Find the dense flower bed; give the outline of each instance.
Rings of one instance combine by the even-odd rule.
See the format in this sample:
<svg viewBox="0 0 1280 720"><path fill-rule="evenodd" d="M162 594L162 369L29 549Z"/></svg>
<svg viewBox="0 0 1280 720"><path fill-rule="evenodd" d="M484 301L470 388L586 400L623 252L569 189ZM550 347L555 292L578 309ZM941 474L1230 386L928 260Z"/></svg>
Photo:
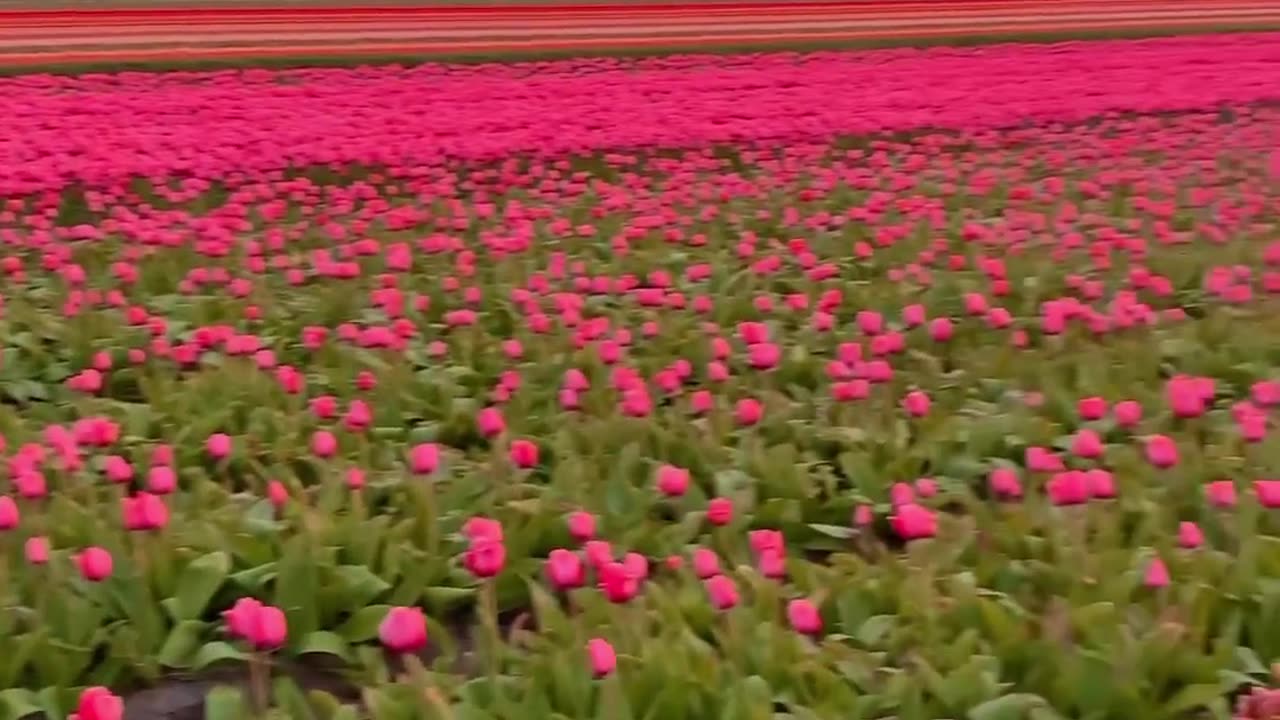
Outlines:
<svg viewBox="0 0 1280 720"><path fill-rule="evenodd" d="M0 450L6 463L0 505L0 716L119 718L118 695L171 675L248 662L248 684L212 693L209 717L238 717L254 705L293 718L1109 718L1226 717L1272 717L1267 666L1280 658L1280 486L1274 409L1279 405L1280 112L1265 103L1278 45L1264 35L1071 46L449 68L4 80L6 187L40 188L0 210ZM337 685L306 694L297 667L329 667Z"/></svg>

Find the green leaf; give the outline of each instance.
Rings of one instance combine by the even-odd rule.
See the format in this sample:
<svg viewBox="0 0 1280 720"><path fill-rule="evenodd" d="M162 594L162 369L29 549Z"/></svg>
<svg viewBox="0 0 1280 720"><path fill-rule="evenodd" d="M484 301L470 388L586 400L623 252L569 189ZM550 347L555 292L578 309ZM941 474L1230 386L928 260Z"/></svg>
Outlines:
<svg viewBox="0 0 1280 720"><path fill-rule="evenodd" d="M191 668L197 670L204 669L219 662L230 661L240 662L246 659L246 654L229 643L221 641L214 641L204 645L195 653L190 662Z"/></svg>
<svg viewBox="0 0 1280 720"><path fill-rule="evenodd" d="M349 705L342 705L334 711L329 720L359 720L358 710L353 706Z"/></svg>
<svg viewBox="0 0 1280 720"><path fill-rule="evenodd" d="M377 636L379 626L392 606L388 605L372 605L360 609L351 615L345 623L336 630L337 634L350 643L357 643L369 640Z"/></svg>
<svg viewBox="0 0 1280 720"><path fill-rule="evenodd" d="M968 713L969 720L1019 720L1025 717L1027 713L1036 708L1048 706L1048 702L1038 695L1023 693L1018 693L1004 696L985 702L972 708Z"/></svg>
<svg viewBox="0 0 1280 720"><path fill-rule="evenodd" d="M0 691L0 717L4 720L19 720L28 716L42 713L38 698L35 693L29 690L17 688Z"/></svg>
<svg viewBox="0 0 1280 720"><path fill-rule="evenodd" d="M1162 714L1171 717L1181 717L1189 711L1206 707L1215 701L1223 699L1224 693L1223 688L1215 683L1204 683L1185 686L1174 695L1164 707Z"/></svg>
<svg viewBox="0 0 1280 720"><path fill-rule="evenodd" d="M198 621L188 620L179 623L171 630L157 656L157 660L164 666L172 668L184 668L188 666L191 657L199 645L201 634L205 627L204 623Z"/></svg>
<svg viewBox="0 0 1280 720"><path fill-rule="evenodd" d="M839 539L850 539L855 535L853 528L826 524L809 523L808 527L826 536Z"/></svg>
<svg viewBox="0 0 1280 720"><path fill-rule="evenodd" d="M285 612L290 630L304 636L316 630L319 624L317 599L320 595L317 568L318 558L307 536L297 536L288 541L278 565L278 573L275 583L275 595L274 604Z"/></svg>
<svg viewBox="0 0 1280 720"><path fill-rule="evenodd" d="M338 634L326 631L318 631L309 634L302 638L297 647L297 653L302 654L316 653L332 655L345 660L350 657L350 650L346 641Z"/></svg>
<svg viewBox="0 0 1280 720"><path fill-rule="evenodd" d="M364 566L354 565L344 565L336 568L335 572L345 589L346 596L351 605L358 606L365 605L379 595L390 589L391 585Z"/></svg>
<svg viewBox="0 0 1280 720"><path fill-rule="evenodd" d="M867 646L875 646L893 627L896 622L896 617L892 615L877 615L869 618L861 625L854 637L860 643Z"/></svg>
<svg viewBox="0 0 1280 720"><path fill-rule="evenodd" d="M246 716L247 710L243 695L239 689L225 686L214 687L206 697L204 709L204 720L240 720Z"/></svg>
<svg viewBox="0 0 1280 720"><path fill-rule="evenodd" d="M225 581L230 569L230 558L223 552L213 552L197 558L187 565L180 576L177 592L173 599L173 607L178 620L195 620L203 615L210 600Z"/></svg>
<svg viewBox="0 0 1280 720"><path fill-rule="evenodd" d="M295 682L291 678L283 677L276 679L273 685L273 695L276 707L284 710L290 720L315 720L315 715L309 703Z"/></svg>
<svg viewBox="0 0 1280 720"><path fill-rule="evenodd" d="M461 588L441 586L427 587L423 594L423 599L428 611L437 615L442 615L464 604L474 596L476 591L474 588Z"/></svg>

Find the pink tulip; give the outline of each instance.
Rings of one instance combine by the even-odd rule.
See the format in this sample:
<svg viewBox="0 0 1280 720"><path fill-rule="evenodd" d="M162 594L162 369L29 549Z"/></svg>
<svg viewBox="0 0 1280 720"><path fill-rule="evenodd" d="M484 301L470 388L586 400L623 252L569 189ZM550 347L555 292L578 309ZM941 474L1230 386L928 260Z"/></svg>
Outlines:
<svg viewBox="0 0 1280 720"><path fill-rule="evenodd" d="M616 666L616 655L611 645L602 638L592 638L587 645L588 657L593 675L598 678L608 676L615 672Z"/></svg>
<svg viewBox="0 0 1280 720"><path fill-rule="evenodd" d="M1131 429L1137 426L1142 417L1142 407L1137 401L1127 400L1116 403L1113 411L1117 423L1121 428Z"/></svg>
<svg viewBox="0 0 1280 720"><path fill-rule="evenodd" d="M1084 472L1076 470L1070 470L1057 473L1052 476L1046 486L1048 495L1052 503L1058 506L1080 504L1088 502L1090 491L1088 477Z"/></svg>
<svg viewBox="0 0 1280 720"><path fill-rule="evenodd" d="M741 426L753 426L760 422L764 414L764 410L762 405L759 401L752 398L745 398L740 400L735 404L734 415L736 422Z"/></svg>
<svg viewBox="0 0 1280 720"><path fill-rule="evenodd" d="M169 522L169 510L160 497L146 492L139 492L131 497L124 497L121 501L123 524L127 530L159 530L167 526Z"/></svg>
<svg viewBox="0 0 1280 720"><path fill-rule="evenodd" d="M277 511L281 508L288 502L289 496L288 490L284 484L275 480L268 482L267 491L267 498L270 503Z"/></svg>
<svg viewBox="0 0 1280 720"><path fill-rule="evenodd" d="M391 607L379 625L378 634L380 642L391 652L404 654L420 652L427 645L428 637L426 619L421 609L417 607Z"/></svg>
<svg viewBox="0 0 1280 720"><path fill-rule="evenodd" d="M690 474L688 470L670 465L663 465L658 468L656 476L657 487L662 494L671 497L680 497L686 493L690 484Z"/></svg>
<svg viewBox="0 0 1280 720"><path fill-rule="evenodd" d="M1148 461L1154 466L1161 469L1166 469L1174 466L1178 463L1179 455L1176 443L1169 437L1162 435L1154 435L1147 439L1144 449Z"/></svg>
<svg viewBox="0 0 1280 720"><path fill-rule="evenodd" d="M937 519L936 514L921 506L913 503L906 503L895 508L895 513L890 519L890 523L895 533L901 538L908 541L935 537L937 530Z"/></svg>
<svg viewBox="0 0 1280 720"><path fill-rule="evenodd" d="M1206 495L1210 503L1216 507L1221 508L1234 508L1237 502L1237 495L1234 482L1230 480L1219 480L1210 482L1206 485L1205 490Z"/></svg>
<svg viewBox="0 0 1280 720"><path fill-rule="evenodd" d="M704 582L713 607L722 611L731 609L739 603L739 594L736 586L732 579L724 575L715 575Z"/></svg>
<svg viewBox="0 0 1280 720"><path fill-rule="evenodd" d="M729 524L733 518L733 502L728 498L719 497L709 500L706 512L706 516L709 523L716 526L724 526Z"/></svg>
<svg viewBox="0 0 1280 720"><path fill-rule="evenodd" d="M0 496L0 531L12 530L19 526L20 520L20 512L17 504L10 496Z"/></svg>
<svg viewBox="0 0 1280 720"><path fill-rule="evenodd" d="M992 470L988 477L988 484L992 492L998 497L1004 499L1017 499L1022 497L1023 492L1021 484L1016 471L1011 468L1003 467Z"/></svg>
<svg viewBox="0 0 1280 720"><path fill-rule="evenodd" d="M1077 410L1078 414L1082 420L1090 421L1103 419L1107 412L1107 404L1106 400L1100 397L1087 397L1078 401L1077 406Z"/></svg>
<svg viewBox="0 0 1280 720"><path fill-rule="evenodd" d="M33 536L26 540L24 546L24 556L27 562L33 565L42 565L47 564L49 560L50 548L48 539L43 536Z"/></svg>
<svg viewBox="0 0 1280 720"><path fill-rule="evenodd" d="M917 390L909 393L903 398L903 407L909 415L916 418L920 418L926 416L929 412L931 404L929 396L922 391Z"/></svg>
<svg viewBox="0 0 1280 720"><path fill-rule="evenodd" d="M432 443L421 443L411 447L409 459L410 470L415 474L426 475L436 472L440 464L440 451L438 446Z"/></svg>
<svg viewBox="0 0 1280 720"><path fill-rule="evenodd" d="M219 460L224 459L229 456L232 450L232 440L230 436L222 433L216 433L208 437L206 444L206 450L211 457Z"/></svg>
<svg viewBox="0 0 1280 720"><path fill-rule="evenodd" d="M482 436L487 438L491 438L501 434L506 431L506 422L498 408L488 407L481 410L477 417L477 427Z"/></svg>
<svg viewBox="0 0 1280 720"><path fill-rule="evenodd" d="M79 553L75 557L75 561L82 577L91 582L99 582L105 580L113 573L113 560L109 552L99 547L89 547Z"/></svg>
<svg viewBox="0 0 1280 720"><path fill-rule="evenodd" d="M792 599L787 606L787 613L788 621L793 629L797 632L808 635L816 635L822 631L823 623L818 608L810 601L806 599Z"/></svg>
<svg viewBox="0 0 1280 720"><path fill-rule="evenodd" d="M467 570L478 578L490 578L500 574L506 564L506 549L501 541L487 538L481 538L473 541L471 545L464 554L463 563Z"/></svg>
<svg viewBox="0 0 1280 720"><path fill-rule="evenodd" d="M1204 536L1202 531L1195 523L1187 521L1180 522L1178 533L1178 543L1180 547L1187 549L1194 549L1200 547L1204 542Z"/></svg>
<svg viewBox="0 0 1280 720"><path fill-rule="evenodd" d="M692 557L692 564L694 572L700 579L706 579L721 573L718 555L712 550L705 548L698 548L694 550Z"/></svg>
<svg viewBox="0 0 1280 720"><path fill-rule="evenodd" d="M537 445L530 441L521 439L512 441L509 450L509 456L512 464L521 469L529 469L535 467L539 461L539 449Z"/></svg>
<svg viewBox="0 0 1280 720"><path fill-rule="evenodd" d="M1162 588L1168 586L1170 582L1170 578L1168 570L1163 560L1157 557L1151 560L1148 564L1144 573L1144 585L1150 588Z"/></svg>
<svg viewBox="0 0 1280 720"><path fill-rule="evenodd" d="M462 528L462 534L472 542L487 540L503 542L504 534L501 523L494 519L476 516L468 519Z"/></svg>
<svg viewBox="0 0 1280 720"><path fill-rule="evenodd" d="M1263 507L1271 509L1280 508L1280 480L1256 480L1253 484L1255 494L1259 502Z"/></svg>
<svg viewBox="0 0 1280 720"><path fill-rule="evenodd" d="M553 585L560 590L565 590L583 586L585 579L585 570L582 561L576 553L562 548L551 550L546 565L546 572Z"/></svg>
<svg viewBox="0 0 1280 720"><path fill-rule="evenodd" d="M150 467L147 476L147 486L149 491L155 494L162 495L171 493L176 489L177 483L176 475L172 467L161 465Z"/></svg>
<svg viewBox="0 0 1280 720"><path fill-rule="evenodd" d="M597 523L595 516L590 513L583 511L577 511L570 514L567 519L567 523L570 534L574 539L580 542L584 542L590 540L595 536Z"/></svg>
<svg viewBox="0 0 1280 720"><path fill-rule="evenodd" d="M338 446L337 438L330 431L320 430L312 434L311 447L313 454L320 458L330 458L336 453Z"/></svg>
<svg viewBox="0 0 1280 720"><path fill-rule="evenodd" d="M634 598L639 592L640 582L623 563L610 561L597 566L600 588L607 599L613 603L624 603Z"/></svg>
<svg viewBox="0 0 1280 720"><path fill-rule="evenodd" d="M87 688L81 692L75 711L72 715L73 720L121 720L124 716L124 703L122 698L113 694L108 688L97 686Z"/></svg>

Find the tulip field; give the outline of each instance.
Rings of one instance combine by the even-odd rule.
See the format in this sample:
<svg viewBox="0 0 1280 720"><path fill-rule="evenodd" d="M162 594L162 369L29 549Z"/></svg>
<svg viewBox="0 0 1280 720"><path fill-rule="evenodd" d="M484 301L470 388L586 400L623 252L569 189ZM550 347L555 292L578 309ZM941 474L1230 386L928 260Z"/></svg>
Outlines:
<svg viewBox="0 0 1280 720"><path fill-rule="evenodd" d="M1266 720L1280 711L1280 448L1280 34L1256 33L1066 44L313 69L21 76L0 79L0 610L0 719L286 718L290 720L938 720Z"/></svg>

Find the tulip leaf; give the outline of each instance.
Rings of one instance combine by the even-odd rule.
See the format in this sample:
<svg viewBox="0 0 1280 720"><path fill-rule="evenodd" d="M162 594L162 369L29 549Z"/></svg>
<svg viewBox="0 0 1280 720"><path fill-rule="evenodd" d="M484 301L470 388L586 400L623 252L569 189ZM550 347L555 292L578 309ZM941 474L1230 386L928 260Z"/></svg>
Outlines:
<svg viewBox="0 0 1280 720"><path fill-rule="evenodd" d="M892 615L877 615L869 618L860 626L854 637L860 643L867 646L875 646L893 627L896 623L896 617Z"/></svg>
<svg viewBox="0 0 1280 720"><path fill-rule="evenodd" d="M238 688L220 686L212 689L206 697L204 707L204 720L240 720L244 717L247 710L244 696Z"/></svg>
<svg viewBox="0 0 1280 720"><path fill-rule="evenodd" d="M967 711L969 720L1018 720L1027 717L1028 713L1034 709L1048 706L1048 702L1038 695L1025 693L1018 693L1003 696L980 704Z"/></svg>
<svg viewBox="0 0 1280 720"><path fill-rule="evenodd" d="M317 631L304 636L298 644L296 650L297 654L325 654L332 655L345 660L350 657L350 649L346 641L339 635L333 632L325 631Z"/></svg>
<svg viewBox="0 0 1280 720"><path fill-rule="evenodd" d="M1164 706L1161 714L1170 717L1180 717L1191 711L1209 707L1216 702L1224 700L1224 689L1216 683L1189 684L1180 689Z"/></svg>
<svg viewBox="0 0 1280 720"><path fill-rule="evenodd" d="M429 612L438 615L446 614L462 605L475 595L476 591L474 588L462 588L442 586L433 586L425 589L423 593L423 600Z"/></svg>
<svg viewBox="0 0 1280 720"><path fill-rule="evenodd" d="M377 636L379 626L392 606L388 605L371 605L356 611L335 631L348 642L355 643L367 641Z"/></svg>
<svg viewBox="0 0 1280 720"><path fill-rule="evenodd" d="M184 568L178 583L178 590L173 599L173 610L178 620L194 620L202 617L211 599L225 581L230 569L230 559L224 552L213 552L195 559Z"/></svg>
<svg viewBox="0 0 1280 720"><path fill-rule="evenodd" d="M306 536L296 536L287 543L279 564L279 570L275 583L275 605L283 610L287 617L290 632L303 636L316 630L319 623L317 598L319 597L318 568L315 555Z"/></svg>
<svg viewBox="0 0 1280 720"><path fill-rule="evenodd" d="M838 539L849 539L853 537L855 532L852 528L848 527L825 524L809 523L808 527L826 536Z"/></svg>
<svg viewBox="0 0 1280 720"><path fill-rule="evenodd" d="M357 709L351 705L342 705L335 710L328 720L359 720L359 715Z"/></svg>
<svg viewBox="0 0 1280 720"><path fill-rule="evenodd" d="M35 693L27 689L11 688L0 692L0 720L17 720L42 713L38 698Z"/></svg>
<svg viewBox="0 0 1280 720"><path fill-rule="evenodd" d="M229 643L221 641L213 641L202 646L191 659L190 666L192 670L202 670L220 662L229 661L239 662L246 659L246 654Z"/></svg>
<svg viewBox="0 0 1280 720"><path fill-rule="evenodd" d="M345 590L345 596L350 606L362 606L389 589L391 585L364 566L354 565L345 565L336 567L335 571Z"/></svg>
<svg viewBox="0 0 1280 720"><path fill-rule="evenodd" d="M290 720L317 720L311 706L293 679L286 677L276 678L273 684L273 696L276 707L284 711Z"/></svg>
<svg viewBox="0 0 1280 720"><path fill-rule="evenodd" d="M188 620L177 623L166 638L157 655L157 659L163 666L173 668L182 668L187 667L193 654L199 645L200 636L205 627L204 623L198 621Z"/></svg>

